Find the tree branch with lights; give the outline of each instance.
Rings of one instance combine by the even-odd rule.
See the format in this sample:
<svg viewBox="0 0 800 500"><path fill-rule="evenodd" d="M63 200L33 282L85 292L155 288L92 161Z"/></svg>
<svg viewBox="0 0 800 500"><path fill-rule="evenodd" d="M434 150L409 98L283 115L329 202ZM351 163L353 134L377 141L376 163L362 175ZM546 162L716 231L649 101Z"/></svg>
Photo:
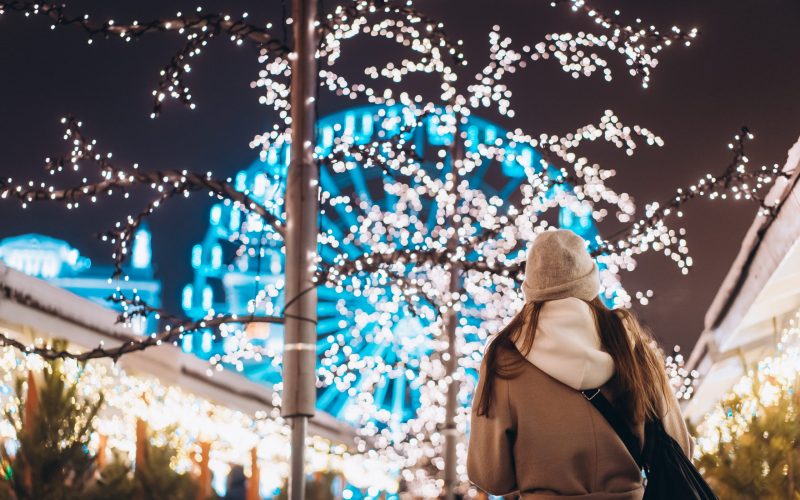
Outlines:
<svg viewBox="0 0 800 500"><path fill-rule="evenodd" d="M115 224L114 228L101 236L102 240L110 243L113 247L112 257L114 262L113 279L123 278L125 264L137 230L145 219L153 214L166 201L173 198L187 197L193 192L203 191L216 198L229 200L243 210L254 213L272 227L275 236L283 233L283 223L270 211L247 194L236 190L230 183L212 177L211 173L202 174L185 170L143 171L138 164L122 167L111 162L112 153L99 153L95 140L87 139L80 131L81 123L73 117L61 119L66 128L63 139L74 146L69 153L46 160L45 171L52 176L69 173L80 173L83 162L94 166L99 180L91 182L84 176L76 187L62 188L52 184L30 182L17 184L10 178L0 181L0 199L16 199L24 209L34 202L56 202L71 210L78 210L83 201L93 206L102 196L117 195L127 200L133 188L147 187L157 195L142 211ZM128 298L117 292L109 299L123 308L118 321L129 326L134 318L152 316L169 321L162 332L129 339L112 348L102 346L80 353L43 346L27 345L0 333L0 343L12 346L25 352L37 354L47 359L72 358L82 361L105 357L116 359L125 354L142 350L165 343L175 343L187 334L200 329L217 327L229 323L241 323L243 318L229 314L215 315L199 320L179 318L149 305L139 296ZM282 318L247 316L247 322L282 322ZM33 299L29 297L15 297L29 304ZM10 297L16 292L7 288L4 293Z"/></svg>
<svg viewBox="0 0 800 500"><path fill-rule="evenodd" d="M77 171L80 163L85 160L97 165L101 179L90 183L85 178L74 187L61 188L38 182L16 183L10 178L0 182L0 198L16 198L25 207L34 202L48 201L62 203L69 210L76 209L84 202L96 202L100 196L120 193L127 199L135 186L148 186L158 195L140 211L117 223L102 239L113 244L114 272L112 278L120 278L135 233L140 224L167 200L202 190L219 199L229 200L243 211L255 214L271 227L271 235L278 239L283 232L280 208L271 210L254 201L248 194L237 191L229 182L215 179L210 172L204 175L187 171L141 171L137 164L129 168L116 168L110 161L111 155L97 154L94 142L83 137L79 131L80 123L71 117L63 120L67 128L65 139L74 143L72 153L48 161L45 169L52 175L70 168ZM27 17L41 17L50 20L52 29L58 26L76 26L88 34L90 45L96 37L121 39L129 42L155 32L175 32L186 37L186 44L163 69L154 96L153 117L158 115L165 98L175 98L194 109L190 93L183 80L190 69L189 58L197 56L214 36L225 35L238 45L246 42L260 49L262 60L273 58L280 74L288 69L289 49L269 32L270 22L263 27L247 22L247 13L238 18L225 14L204 14L200 8L188 15L180 12L173 18L123 24L114 21L96 22L85 16L69 15L64 5L29 2L0 2L0 14L22 13ZM365 20L370 17L388 17L373 26L394 27L425 26L419 30L412 28L423 44L412 48L423 56L449 43L436 23L404 3L368 1L337 8L319 27L321 39L320 51L331 66L337 58L341 41L363 32L370 33L370 27ZM182 336L179 332L238 321L237 315L221 315L216 318L173 320L165 332L150 335L147 339L130 341L115 349L96 348L86 353L76 353L22 344L9 338L2 339L8 344L48 358L69 357L84 359L99 357L118 357L126 353L174 341ZM118 319L127 325L133 317L169 317L166 313L143 304L141 297L113 296L113 300L125 309ZM288 119L288 99L278 99L276 105L284 119ZM290 132L288 121L281 131L283 139L288 139ZM286 97L288 86L279 95ZM254 314L247 319L259 321ZM271 85L271 89L280 89L280 85ZM277 318L260 318L271 322ZM130 304L139 304L129 311Z"/></svg>
<svg viewBox="0 0 800 500"><path fill-rule="evenodd" d="M486 331L495 331L521 306L513 277L467 271L462 277L462 290L452 294L447 285L451 268L471 261L476 253L491 251L499 256L519 252L519 246L548 225L545 221L534 227L541 213L555 207L590 208L592 198L617 205L619 212L629 217L633 212L630 197L617 195L603 183L613 172L603 171L583 159L576 163L576 174L554 174L551 158L538 165L520 165L528 182L521 187L523 201L519 208L501 199L484 196L480 188L471 188L468 182L453 183L453 175L446 173L444 179L439 178L446 164L437 159L432 174L421 167L425 159L415 150L408 132L420 127L438 107L426 105L419 111L399 116L400 132L388 139L384 136L370 144L356 144L343 137L325 159L336 174L377 164L386 174L386 192L397 200L393 214L368 206L365 200L341 200L360 209L359 225L343 238L371 242L361 256L343 255L325 270L330 283L339 287L356 276L372 275L387 269L407 274L416 287L434 300L433 320L424 333L430 338L430 354L415 383L424 390L425 410L403 425L400 440L392 426L376 427L368 422L388 422L373 412L362 409L360 424L367 434L382 436L378 440L413 467L421 449L442 446L441 413L451 377L467 380L465 370L474 372ZM499 81L522 65L520 54L508 49L510 40L500 38L496 29L490 36L491 61L464 96L455 89L456 68L442 70L448 77L443 86L441 120L444 134L470 141L455 116L469 117L474 108L496 106L502 115L513 117L510 91ZM604 139L631 152L635 145L634 136L645 137L650 144L661 141L645 128L619 126L613 113L607 113L599 126L584 127L563 141L546 135L541 137L542 145L572 164L571 151L585 140ZM515 163L512 150L519 143L541 145L518 130L507 138L466 155L454 178L466 178L486 161ZM464 318L472 314L477 323L461 329L460 339L471 339L461 349L458 373L450 373L444 368L449 341L442 338L444 312L455 307ZM362 91L371 102L393 106L397 102L414 111L418 99L401 95L398 100L376 96L374 90L347 83L335 74L325 74L329 86L349 95ZM399 81L418 68L389 66L380 69L369 68L368 76ZM433 199L436 210L427 216L437 221L430 230L415 214L425 205L421 198ZM572 188L553 200L546 196L557 186ZM392 373L397 368L376 361L376 371ZM335 379L347 390L348 376L340 371ZM448 228L443 221L458 219L460 229ZM384 129L393 128L381 115L377 117ZM459 232L457 245L450 245L453 230ZM360 392L373 392L376 386L359 386ZM360 360L349 367L353 370L363 369ZM464 426L465 414L462 407L459 426ZM589 75L595 70L588 65L584 74ZM467 383L459 398L466 399ZM681 32L677 37L694 38ZM598 59L584 59L584 65ZM466 304L468 296L477 299ZM562 65L571 64L560 57Z"/></svg>

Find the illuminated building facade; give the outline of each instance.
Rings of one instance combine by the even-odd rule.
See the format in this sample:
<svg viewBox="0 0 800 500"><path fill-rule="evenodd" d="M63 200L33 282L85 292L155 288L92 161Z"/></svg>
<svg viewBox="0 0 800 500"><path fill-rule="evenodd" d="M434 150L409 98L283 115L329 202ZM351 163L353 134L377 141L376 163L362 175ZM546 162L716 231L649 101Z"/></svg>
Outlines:
<svg viewBox="0 0 800 500"><path fill-rule="evenodd" d="M62 240L34 233L25 234L0 240L0 260L9 267L20 271L28 275L45 280L58 287L64 289L102 305L116 308L107 298L118 289L128 296L133 296L134 292L156 308L161 306L161 282L155 278L152 263L152 237L148 227L144 225L136 234L133 246L131 261L124 269L130 279L109 281L113 271L110 266L95 265L67 242ZM134 320L133 328L138 333L157 331L158 324L154 318L145 322Z"/></svg>

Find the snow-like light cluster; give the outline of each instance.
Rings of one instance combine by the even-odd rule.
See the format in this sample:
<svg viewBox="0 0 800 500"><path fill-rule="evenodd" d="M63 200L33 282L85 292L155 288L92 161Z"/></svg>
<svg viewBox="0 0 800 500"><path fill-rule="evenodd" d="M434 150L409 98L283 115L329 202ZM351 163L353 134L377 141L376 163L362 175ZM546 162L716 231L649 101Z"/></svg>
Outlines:
<svg viewBox="0 0 800 500"><path fill-rule="evenodd" d="M735 442L740 435L749 429L755 419L762 416L766 408L777 403L782 396L796 394L800 387L800 310L784 323L774 354L761 360L754 366L745 368L745 374L705 417L698 427L696 456L718 453L720 442ZM787 415L787 420L796 416Z"/></svg>
<svg viewBox="0 0 800 500"><path fill-rule="evenodd" d="M366 358L357 352L347 353L348 344L366 334L353 328L324 354L319 372L323 384L335 384L340 391L350 391L358 379L357 410L361 428L372 446L385 446L387 452L407 461L406 481L422 491L432 491L442 486L437 471L442 468L443 419L448 385L453 377L460 382L457 422L459 436L466 434L468 422L467 406L487 335L500 329L521 307L524 301L517 290L527 242L552 226L547 213L563 210L593 222L602 221L611 209L621 219L635 215L630 195L615 193L603 182L614 175L574 154L571 147L581 140L548 137L554 157L570 159L572 168L557 169L543 158L540 164L514 156L517 143L500 139L491 146L470 144L467 132L459 132L466 145L473 146L457 165L458 185L452 183L452 153L442 148L432 162L418 156L411 140L417 128L428 122L410 115L398 134L381 143L355 147L353 139L340 138L326 159L335 173L354 168L382 168L385 193L396 200L390 213L359 197L357 192L331 200L323 194L323 205L328 213L336 213L334 205L343 204L355 214L358 222L345 234L322 234L319 243L338 249L342 243L354 243L364 251L361 256L343 253L321 272L320 279L326 286L360 295L374 304L381 304L387 316L384 325L403 306L422 318L422 334L429 352L410 374L402 368L407 360L385 365L380 356ZM416 417L398 426L390 420L396 417L369 398L384 379L403 377L420 390L420 408ZM498 165L509 159L519 168L524 169L527 181L506 199L486 195L480 185L473 187L467 179L486 162ZM602 277L604 298L619 305L629 305L630 296L620 284L619 272L633 269L633 256L606 250L597 259L604 267ZM583 140L607 139L618 147L634 148L635 133L654 144L661 140L640 128L614 127L614 133L598 133L605 123L618 123L615 116L607 113L599 127L582 127ZM447 346L443 318L453 308L459 313L457 372L447 371ZM436 117L451 137L456 127L453 113L419 110L426 120ZM454 294L449 287L452 266L462 269L460 289ZM367 326L380 319L348 310L356 316L355 324ZM643 304L652 297L652 291L637 292L636 297ZM676 366L672 375L682 387L681 366ZM607 248L611 243L599 239L591 242L597 248ZM521 133L508 136L530 146L533 140L520 141ZM466 484L465 469L460 468L461 480ZM343 152L352 145L353 157ZM372 375L365 385L363 373ZM417 347L402 346L412 353ZM458 129L469 127L466 120Z"/></svg>
<svg viewBox="0 0 800 500"><path fill-rule="evenodd" d="M288 428L277 407L251 415L219 405L154 378L133 375L106 359L86 364L73 360L61 362L66 384L78 383L77 396L93 402L102 394L103 404L94 423L95 432L91 435L90 450L96 454L102 446L107 457L119 453L132 461L136 451L136 421L141 418L153 434L153 442L157 445L169 444L178 452L173 468L179 471L194 471L200 443L211 443L209 466L217 480L226 478L233 463L251 468L251 453L255 448L257 460L261 463L259 483L263 495L270 496L283 487L288 471L290 445ZM358 488L376 487L389 492L397 490L397 479L392 475L393 465L374 453L350 453L346 446L315 436L308 444L307 454L311 471L340 471L348 483ZM0 384L13 388L17 379L25 379L30 372L37 380L48 367L39 357L25 356L11 347L0 348ZM24 402L14 394L3 391L0 395L0 410L14 414ZM9 420L3 418L0 422L0 439L15 439L16 431Z"/></svg>

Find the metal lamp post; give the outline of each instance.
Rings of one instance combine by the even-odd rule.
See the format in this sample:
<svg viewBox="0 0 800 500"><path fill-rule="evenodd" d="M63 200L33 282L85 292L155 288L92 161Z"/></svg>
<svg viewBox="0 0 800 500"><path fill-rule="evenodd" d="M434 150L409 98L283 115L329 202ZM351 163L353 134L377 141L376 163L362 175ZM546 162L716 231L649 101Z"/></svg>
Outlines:
<svg viewBox="0 0 800 500"><path fill-rule="evenodd" d="M289 499L302 500L305 495L305 442L308 419L314 416L316 395L315 381L316 363L316 323L317 294L313 278L317 259L319 173L314 158L316 115L315 102L317 91L316 36L317 0L294 0L292 8L294 51L290 54L292 71L291 88L291 159L287 173L285 251L285 334L284 338L282 416L289 420L291 427L291 470L289 480Z"/></svg>

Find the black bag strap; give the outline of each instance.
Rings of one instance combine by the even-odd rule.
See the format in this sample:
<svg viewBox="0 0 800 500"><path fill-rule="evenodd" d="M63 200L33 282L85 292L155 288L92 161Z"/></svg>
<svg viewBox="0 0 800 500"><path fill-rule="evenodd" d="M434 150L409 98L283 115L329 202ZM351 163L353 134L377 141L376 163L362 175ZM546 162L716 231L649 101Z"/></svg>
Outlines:
<svg viewBox="0 0 800 500"><path fill-rule="evenodd" d="M599 388L581 391L585 398L597 409L610 425L622 441L630 454L633 457L640 469L645 469L638 440L626 423L624 418L620 413L601 392Z"/></svg>

